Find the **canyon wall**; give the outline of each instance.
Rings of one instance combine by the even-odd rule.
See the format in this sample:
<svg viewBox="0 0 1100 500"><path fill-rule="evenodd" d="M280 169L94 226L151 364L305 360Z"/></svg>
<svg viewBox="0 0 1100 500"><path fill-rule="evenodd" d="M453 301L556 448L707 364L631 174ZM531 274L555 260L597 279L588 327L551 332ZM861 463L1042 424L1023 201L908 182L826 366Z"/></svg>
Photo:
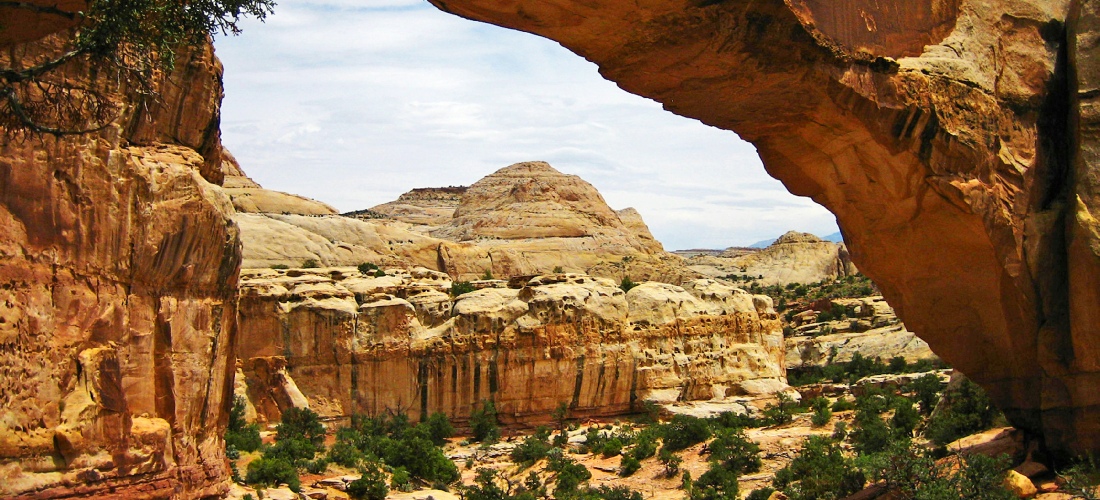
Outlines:
<svg viewBox="0 0 1100 500"><path fill-rule="evenodd" d="M637 409L636 401L707 400L774 392L786 388L783 341L779 321L768 297L751 295L712 280L696 280L681 287L650 282L625 292L609 280L574 274L541 275L507 289L501 281L478 283L485 287L453 298L447 293L452 284L447 275L421 268L377 277L363 275L351 267L296 270L246 270L242 273L240 305L240 357L249 397L260 415L273 421L286 406L306 402L320 414L333 416L403 410L415 418L441 410L461 423L481 400L494 400L502 423L546 423L559 403L568 403L574 417L618 415Z"/></svg>
<svg viewBox="0 0 1100 500"><path fill-rule="evenodd" d="M161 101L147 100L110 86L114 77L75 65L58 70L62 77L112 91L124 110L117 120L101 132L77 136L23 136L0 130L0 496L7 498L194 498L223 494L229 484L222 437L227 418L235 346L237 281L240 261L238 231L229 219L231 203L211 182L219 182L221 67L208 45L177 59L175 71L154 83ZM31 61L58 46L53 39L5 45L1 65Z"/></svg>
<svg viewBox="0 0 1100 500"><path fill-rule="evenodd" d="M944 359L984 386L1013 422L1060 453L1100 452L1100 319L1100 242L1098 170L1098 122L1097 3L1074 0L901 0L893 2L792 0L648 1L598 0L431 0L443 11L545 36L599 65L601 74L627 91L658 100L670 111L736 132L756 146L767 170L795 194L811 197L836 214L855 264L878 284L903 321Z"/></svg>

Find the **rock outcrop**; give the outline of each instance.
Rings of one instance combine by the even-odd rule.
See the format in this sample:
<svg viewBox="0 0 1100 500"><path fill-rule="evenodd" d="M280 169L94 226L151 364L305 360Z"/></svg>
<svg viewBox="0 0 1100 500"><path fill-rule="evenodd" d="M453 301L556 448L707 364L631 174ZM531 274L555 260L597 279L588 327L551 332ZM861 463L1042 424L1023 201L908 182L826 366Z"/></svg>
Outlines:
<svg viewBox="0 0 1100 500"><path fill-rule="evenodd" d="M399 196L397 200L372 207L366 211L373 215L381 215L417 226L426 226L427 231L450 222L461 201L462 197L468 188L464 186L453 186L441 188L415 188Z"/></svg>
<svg viewBox="0 0 1100 500"><path fill-rule="evenodd" d="M798 283L804 284L854 275L857 271L844 244L825 241L812 234L792 231L786 233L766 248L758 251L751 251L741 248L730 248L716 256L701 255L691 258L688 262L689 268L702 274L713 277L731 275L752 277L763 285Z"/></svg>
<svg viewBox="0 0 1100 500"><path fill-rule="evenodd" d="M238 231L229 219L233 205L213 183L221 182L218 122L221 93L221 68L210 45L176 59L176 70L154 83L158 101L144 101L135 95L115 94L125 112L101 132L77 136L20 138L0 129L0 494L4 498L92 497L115 498L196 498L224 494L229 482L222 439L232 387L239 252ZM11 58L32 60L57 45L50 39L4 45L0 65L7 67ZM74 64L60 69L70 81L96 86L114 78Z"/></svg>
<svg viewBox="0 0 1100 500"><path fill-rule="evenodd" d="M951 364L985 387L1015 425L1039 437L1055 452L1100 451L1100 343L1100 257L1099 114L1100 86L1095 39L1100 23L1095 3L1069 0L909 0L902 2L787 0L695 2L660 0L651 2L555 0L432 0L446 12L543 35L599 65L601 74L626 90L662 102L667 110L736 132L757 147L766 168L795 194L811 197L836 214L855 264L878 284L904 321Z"/></svg>
<svg viewBox="0 0 1100 500"><path fill-rule="evenodd" d="M314 410L334 416L402 409L414 417L441 410L461 422L481 400L494 400L503 422L542 423L559 403L569 403L575 416L628 413L638 400L672 401L723 398L785 388L782 336L770 298L752 295L711 280L693 281L684 287L646 282L625 293L609 280L574 274L538 276L515 288L501 288L503 282L481 282L484 288L453 298L447 293L452 283L446 275L421 268L408 272L388 269L387 276L365 276L350 268L245 271L242 275L240 353L249 395L262 416L275 419L299 390Z"/></svg>

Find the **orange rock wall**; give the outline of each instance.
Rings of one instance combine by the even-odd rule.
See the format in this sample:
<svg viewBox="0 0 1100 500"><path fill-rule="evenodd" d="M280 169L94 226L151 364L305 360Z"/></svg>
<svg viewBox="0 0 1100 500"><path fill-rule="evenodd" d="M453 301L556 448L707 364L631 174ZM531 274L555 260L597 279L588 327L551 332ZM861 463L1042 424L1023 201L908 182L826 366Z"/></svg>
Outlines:
<svg viewBox="0 0 1100 500"><path fill-rule="evenodd" d="M177 60L177 71L158 84L162 105L150 103L147 112L126 112L116 124L99 133L73 137L0 138L0 496L19 498L93 497L98 498L197 498L226 492L228 476L221 435L227 419L236 332L236 287L240 258L238 234L228 218L232 211L229 201L203 177L220 151L217 122L221 94L220 65L209 47ZM24 57L52 46L49 40L6 47L5 57ZM89 72L76 67L65 70L68 77L89 79ZM141 108L133 97L120 96L131 110Z"/></svg>

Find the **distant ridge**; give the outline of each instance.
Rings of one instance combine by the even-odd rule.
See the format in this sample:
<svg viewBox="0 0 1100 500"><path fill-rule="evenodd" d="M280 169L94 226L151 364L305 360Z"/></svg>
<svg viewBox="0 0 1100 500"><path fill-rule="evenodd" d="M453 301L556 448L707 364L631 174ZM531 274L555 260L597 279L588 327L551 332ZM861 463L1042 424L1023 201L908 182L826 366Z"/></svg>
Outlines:
<svg viewBox="0 0 1100 500"><path fill-rule="evenodd" d="M838 231L825 236L820 237L822 240L837 243L843 242L842 234ZM768 247L778 239L779 238L773 238L756 242L748 246L748 248L760 248L760 249Z"/></svg>

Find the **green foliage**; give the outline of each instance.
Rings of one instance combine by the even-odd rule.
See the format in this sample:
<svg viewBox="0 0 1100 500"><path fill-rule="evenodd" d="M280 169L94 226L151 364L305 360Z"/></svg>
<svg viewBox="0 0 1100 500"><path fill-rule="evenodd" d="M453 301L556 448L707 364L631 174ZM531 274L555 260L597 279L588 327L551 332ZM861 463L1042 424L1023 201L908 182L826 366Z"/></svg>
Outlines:
<svg viewBox="0 0 1100 500"><path fill-rule="evenodd" d="M511 458L514 463L524 466L529 466L547 456L547 454L552 447L548 440L549 430L541 425L534 435L528 437L523 442L512 449L511 454Z"/></svg>
<svg viewBox="0 0 1100 500"><path fill-rule="evenodd" d="M640 461L655 455L657 451L657 443L658 433L656 429L652 428L647 428L636 435L634 441L634 446L626 453Z"/></svg>
<svg viewBox="0 0 1100 500"><path fill-rule="evenodd" d="M878 359L866 358L857 352L851 361L843 363L832 363L822 367L814 367L788 371L789 384L797 386L819 383L827 380L836 383L844 382L853 383L866 376L889 373L895 374L924 372L944 367L943 362L928 360L923 360L910 364L906 364L903 358L892 358L889 365L883 363Z"/></svg>
<svg viewBox="0 0 1100 500"><path fill-rule="evenodd" d="M477 469L473 485L462 487L462 498L465 500L508 500L514 498L498 484L497 477L497 471L489 468L480 468Z"/></svg>
<svg viewBox="0 0 1100 500"><path fill-rule="evenodd" d="M831 439L818 436L811 436L804 442L802 452L784 468L777 472L773 482L774 486L785 494L792 500L808 500L815 499L826 500L842 498L862 489L865 482L864 473L856 467L852 459L846 457L837 442Z"/></svg>
<svg viewBox="0 0 1100 500"><path fill-rule="evenodd" d="M267 456L254 460L248 464L245 482L251 485L259 485L271 487L281 483L287 484L291 490L296 492L300 491L300 482L296 467L290 462L281 458L268 458Z"/></svg>
<svg viewBox="0 0 1100 500"><path fill-rule="evenodd" d="M319 262L315 259L310 258L303 261L301 268L306 269L317 268L321 267L320 266Z"/></svg>
<svg viewBox="0 0 1100 500"><path fill-rule="evenodd" d="M868 410L858 409L854 421L854 429L851 433L852 442L856 451L861 454L868 454L875 453L885 450L893 438L893 434L887 424L879 417L878 413Z"/></svg>
<svg viewBox="0 0 1100 500"><path fill-rule="evenodd" d="M623 446L623 443L621 439L617 437L612 437L606 441L601 448L602 457L607 458L621 454Z"/></svg>
<svg viewBox="0 0 1100 500"><path fill-rule="evenodd" d="M855 409L855 404L852 402L844 398L840 398L832 403L831 408L833 412L849 411Z"/></svg>
<svg viewBox="0 0 1100 500"><path fill-rule="evenodd" d="M905 389L915 395L919 404L921 414L930 415L939 399L944 384L936 374L929 373L922 376L911 382Z"/></svg>
<svg viewBox="0 0 1100 500"><path fill-rule="evenodd" d="M890 423L895 435L898 437L908 438L912 436L914 430L920 422L920 414L909 399L899 397L895 399L892 406L894 410L894 414L891 418Z"/></svg>
<svg viewBox="0 0 1100 500"><path fill-rule="evenodd" d="M492 270L486 269L479 279L484 280L493 280L495 279L491 271Z"/></svg>
<svg viewBox="0 0 1100 500"><path fill-rule="evenodd" d="M968 380L964 380L957 387L949 389L943 399L943 408L930 417L925 434L935 443L942 446L968 435L991 428L997 419L1002 418L1000 412L993 405L986 393L976 384Z"/></svg>
<svg viewBox="0 0 1100 500"><path fill-rule="evenodd" d="M782 425L792 422L795 405L791 397L784 393L777 393L777 403L767 405L763 411L764 419L771 425Z"/></svg>
<svg viewBox="0 0 1100 500"><path fill-rule="evenodd" d="M381 269L377 269L374 273L374 277L385 277L386 275L385 271Z"/></svg>
<svg viewBox="0 0 1100 500"><path fill-rule="evenodd" d="M258 450L262 444L259 432L259 427L257 423L249 424L244 420L245 406L245 402L244 398L240 396L236 396L230 411L229 423L226 432L225 439L227 450L231 447L236 450L249 452Z"/></svg>
<svg viewBox="0 0 1100 500"><path fill-rule="evenodd" d="M814 427L823 427L832 419L832 413L829 401L823 397L816 397L810 403L810 407L813 409L814 413L811 418L811 422Z"/></svg>
<svg viewBox="0 0 1100 500"><path fill-rule="evenodd" d="M360 478L348 484L346 491L350 498L358 500L384 500L389 491L386 481L385 475L378 463L373 461L369 461L360 470L361 474Z"/></svg>
<svg viewBox="0 0 1100 500"><path fill-rule="evenodd" d="M284 460L298 467L304 467L307 461L312 460L318 451L317 447L307 440L300 438L279 438L274 444L263 451L264 458L276 458Z"/></svg>
<svg viewBox="0 0 1100 500"><path fill-rule="evenodd" d="M412 487L410 474L405 467L397 467L393 469L390 480L390 487L402 491L411 491Z"/></svg>
<svg viewBox="0 0 1100 500"><path fill-rule="evenodd" d="M348 468L353 468L357 466L362 458L362 454L356 445L340 438L338 434L337 440L329 450L327 457L330 462L335 463Z"/></svg>
<svg viewBox="0 0 1100 500"><path fill-rule="evenodd" d="M658 459L665 468L664 473L666 477L672 477L678 474L683 461L680 456L666 449L662 449L658 455Z"/></svg>
<svg viewBox="0 0 1100 500"><path fill-rule="evenodd" d="M1076 496L1088 500L1099 500L1100 496L1096 495L1098 485L1100 485L1100 463L1092 454L1077 459L1068 466L1058 471L1058 475L1065 483L1064 489Z"/></svg>
<svg viewBox="0 0 1100 500"><path fill-rule="evenodd" d="M872 480L883 481L890 490L898 492L900 499L931 500L960 498L990 500L1008 500L1015 497L1002 485L1009 462L1006 455L996 459L982 455L958 456L953 460L938 463L929 451L912 447L908 439L894 441L883 453L870 457L865 461Z"/></svg>
<svg viewBox="0 0 1100 500"><path fill-rule="evenodd" d="M772 487L764 487L759 489L753 490L744 500L768 500L775 491Z"/></svg>
<svg viewBox="0 0 1100 500"><path fill-rule="evenodd" d="M622 457L618 474L623 477L628 477L634 474L638 470L640 469L641 465L640 461L636 458L630 455L626 455Z"/></svg>
<svg viewBox="0 0 1100 500"><path fill-rule="evenodd" d="M551 412L551 417L557 424L557 428L559 432L564 433L566 429L566 423L569 417L569 404L563 401L559 403L557 407Z"/></svg>
<svg viewBox="0 0 1100 500"><path fill-rule="evenodd" d="M499 424L495 404L490 400L483 400L480 408L475 408L471 413L469 421L475 442L494 442L498 440L500 436Z"/></svg>
<svg viewBox="0 0 1100 500"><path fill-rule="evenodd" d="M360 263L357 267L357 269L361 274L369 276L374 274L375 271L379 270L378 266L372 263L366 262Z"/></svg>
<svg viewBox="0 0 1100 500"><path fill-rule="evenodd" d="M443 446L447 441L447 439L453 436L455 432L454 428L446 414L441 412L436 412L431 414L423 424L427 427L430 438L433 443L438 446Z"/></svg>
<svg viewBox="0 0 1100 500"><path fill-rule="evenodd" d="M564 271L562 267L563 266L555 266L552 271L552 273L557 274L562 274Z"/></svg>
<svg viewBox="0 0 1100 500"><path fill-rule="evenodd" d="M285 264L274 264L270 266L271 269L280 270L284 270L289 269L289 266Z"/></svg>
<svg viewBox="0 0 1100 500"><path fill-rule="evenodd" d="M700 476L692 485L689 500L735 500L739 499L738 473L724 468L720 463L711 462L709 469Z"/></svg>
<svg viewBox="0 0 1100 500"><path fill-rule="evenodd" d="M663 448L672 451L678 451L707 440L711 435L711 430L706 420L691 416L677 414L666 424L662 426Z"/></svg>
<svg viewBox="0 0 1100 500"><path fill-rule="evenodd" d="M402 411L385 416L370 417L361 415L353 415L351 425L337 430L335 443L329 453L329 459L344 466L353 466L367 457L375 457L394 469L402 468L408 475L429 482L445 484L458 480L459 472L453 462L446 457L436 443L451 431L449 420L443 414L434 414L418 425L413 426Z"/></svg>
<svg viewBox="0 0 1100 500"><path fill-rule="evenodd" d="M723 468L737 475L758 472L763 463L759 457L760 447L747 438L742 429L722 429L717 432L715 439L708 444L707 448L710 452L710 460L721 464Z"/></svg>
<svg viewBox="0 0 1100 500"><path fill-rule="evenodd" d="M306 470L312 474L323 474L327 470L329 463L328 459L322 458L317 459L306 462L305 466Z"/></svg>
<svg viewBox="0 0 1100 500"><path fill-rule="evenodd" d="M732 429L741 428L755 428L763 426L767 424L747 414L739 414L728 411L724 411L713 417L710 417L708 420L712 428L728 428Z"/></svg>
<svg viewBox="0 0 1100 500"><path fill-rule="evenodd" d="M462 295L476 290L476 287L467 281L462 281L458 282L453 282L449 292L452 297L457 297Z"/></svg>
<svg viewBox="0 0 1100 500"><path fill-rule="evenodd" d="M550 455L548 466L548 470L557 473L557 481L554 496L557 498L562 498L572 494L576 494L578 486L591 478L591 472L583 465L578 463L574 460L559 453Z"/></svg>
<svg viewBox="0 0 1100 500"><path fill-rule="evenodd" d="M325 429L317 414L308 408L298 408L292 407L283 412L280 424L276 426L277 440L292 439L304 439L317 446L321 446L324 440Z"/></svg>
<svg viewBox="0 0 1100 500"><path fill-rule="evenodd" d="M624 276L621 281L620 287L624 292L628 292L631 289L637 286L638 284L632 281L629 276Z"/></svg>
<svg viewBox="0 0 1100 500"><path fill-rule="evenodd" d="M616 486L610 487L602 484L599 488L589 490L589 493L597 498L607 500L644 500L642 494L625 486Z"/></svg>

